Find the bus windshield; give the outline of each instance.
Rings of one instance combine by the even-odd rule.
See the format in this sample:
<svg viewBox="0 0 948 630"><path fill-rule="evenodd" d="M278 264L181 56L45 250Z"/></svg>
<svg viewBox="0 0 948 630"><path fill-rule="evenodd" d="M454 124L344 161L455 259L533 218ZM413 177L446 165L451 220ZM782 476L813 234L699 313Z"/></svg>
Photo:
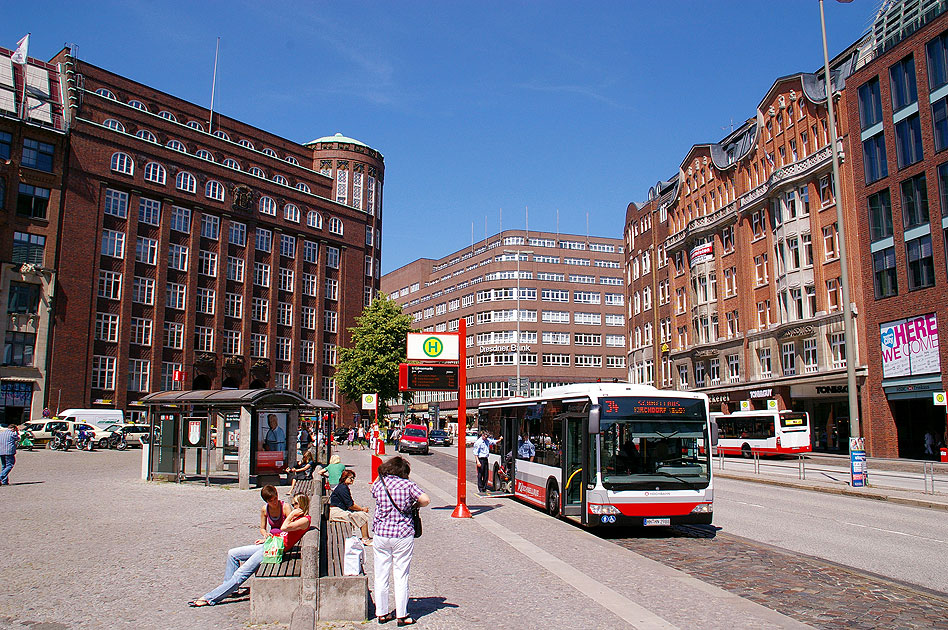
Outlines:
<svg viewBox="0 0 948 630"><path fill-rule="evenodd" d="M604 487L613 490L696 490L708 487L710 480L710 459L704 401L695 399L631 398L603 400L600 434L600 470Z"/></svg>

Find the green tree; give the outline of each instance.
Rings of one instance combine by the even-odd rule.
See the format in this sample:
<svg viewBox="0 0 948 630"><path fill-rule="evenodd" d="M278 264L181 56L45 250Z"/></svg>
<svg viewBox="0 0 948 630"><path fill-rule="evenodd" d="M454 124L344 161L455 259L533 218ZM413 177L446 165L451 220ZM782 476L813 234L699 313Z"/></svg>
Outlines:
<svg viewBox="0 0 948 630"><path fill-rule="evenodd" d="M356 319L356 326L350 329L352 336L352 347L340 349L335 376L338 390L348 401L360 403L362 394L378 393L378 417L382 419L388 411L387 401L398 398L398 365L406 360L406 345L407 333L411 332L411 318L401 312L401 307L387 296L379 295ZM411 402L411 393L401 395L404 402Z"/></svg>

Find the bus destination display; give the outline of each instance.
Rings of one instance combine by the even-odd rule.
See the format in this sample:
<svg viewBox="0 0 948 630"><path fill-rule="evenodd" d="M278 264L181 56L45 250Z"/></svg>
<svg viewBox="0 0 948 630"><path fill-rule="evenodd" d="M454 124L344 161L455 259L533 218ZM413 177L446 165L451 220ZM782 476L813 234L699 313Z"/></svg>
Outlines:
<svg viewBox="0 0 948 630"><path fill-rule="evenodd" d="M458 367L453 365L419 365L402 363L399 367L399 391L458 391Z"/></svg>
<svg viewBox="0 0 948 630"><path fill-rule="evenodd" d="M704 419L704 403L701 399L679 398L647 397L618 397L600 399L603 418L620 416L624 417L635 416L675 416L684 418L699 419Z"/></svg>

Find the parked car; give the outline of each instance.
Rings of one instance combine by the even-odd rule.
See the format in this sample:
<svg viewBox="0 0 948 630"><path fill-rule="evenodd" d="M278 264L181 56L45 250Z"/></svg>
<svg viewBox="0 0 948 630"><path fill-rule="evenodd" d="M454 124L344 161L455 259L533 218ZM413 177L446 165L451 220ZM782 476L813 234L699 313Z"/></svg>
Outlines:
<svg viewBox="0 0 948 630"><path fill-rule="evenodd" d="M104 430L110 433L115 432L120 432L124 434L126 441L129 446L141 446L143 442L147 442L149 434L149 427L146 425L122 424L114 424L109 426Z"/></svg>
<svg viewBox="0 0 948 630"><path fill-rule="evenodd" d="M334 442L337 444L342 444L346 439L348 435L348 427L337 427L333 432Z"/></svg>
<svg viewBox="0 0 948 630"><path fill-rule="evenodd" d="M429 450L428 434L426 426L420 425L414 425L410 424L405 426L403 431L396 446L396 451L401 452L412 452L424 454L428 454Z"/></svg>
<svg viewBox="0 0 948 630"><path fill-rule="evenodd" d="M49 420L39 420L28 423L26 426L33 434L34 438L34 443L38 445L48 443L53 436L53 431L68 431L68 425L65 420L54 419Z"/></svg>
<svg viewBox="0 0 948 630"><path fill-rule="evenodd" d="M473 429L469 429L466 433L465 438L465 446L473 446L474 442L478 439L479 435L478 431Z"/></svg>
<svg viewBox="0 0 948 630"><path fill-rule="evenodd" d="M430 446L451 446L453 443L453 438L447 431L435 429L429 432L428 439Z"/></svg>

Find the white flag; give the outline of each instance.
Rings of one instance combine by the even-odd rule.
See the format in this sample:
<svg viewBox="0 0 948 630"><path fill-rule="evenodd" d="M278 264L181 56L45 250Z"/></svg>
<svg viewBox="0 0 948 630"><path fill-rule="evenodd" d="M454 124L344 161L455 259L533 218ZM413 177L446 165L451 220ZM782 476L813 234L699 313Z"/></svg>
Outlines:
<svg viewBox="0 0 948 630"><path fill-rule="evenodd" d="M19 64L26 64L27 62L29 41L30 34L26 34L18 43L16 50L11 57L11 62Z"/></svg>

